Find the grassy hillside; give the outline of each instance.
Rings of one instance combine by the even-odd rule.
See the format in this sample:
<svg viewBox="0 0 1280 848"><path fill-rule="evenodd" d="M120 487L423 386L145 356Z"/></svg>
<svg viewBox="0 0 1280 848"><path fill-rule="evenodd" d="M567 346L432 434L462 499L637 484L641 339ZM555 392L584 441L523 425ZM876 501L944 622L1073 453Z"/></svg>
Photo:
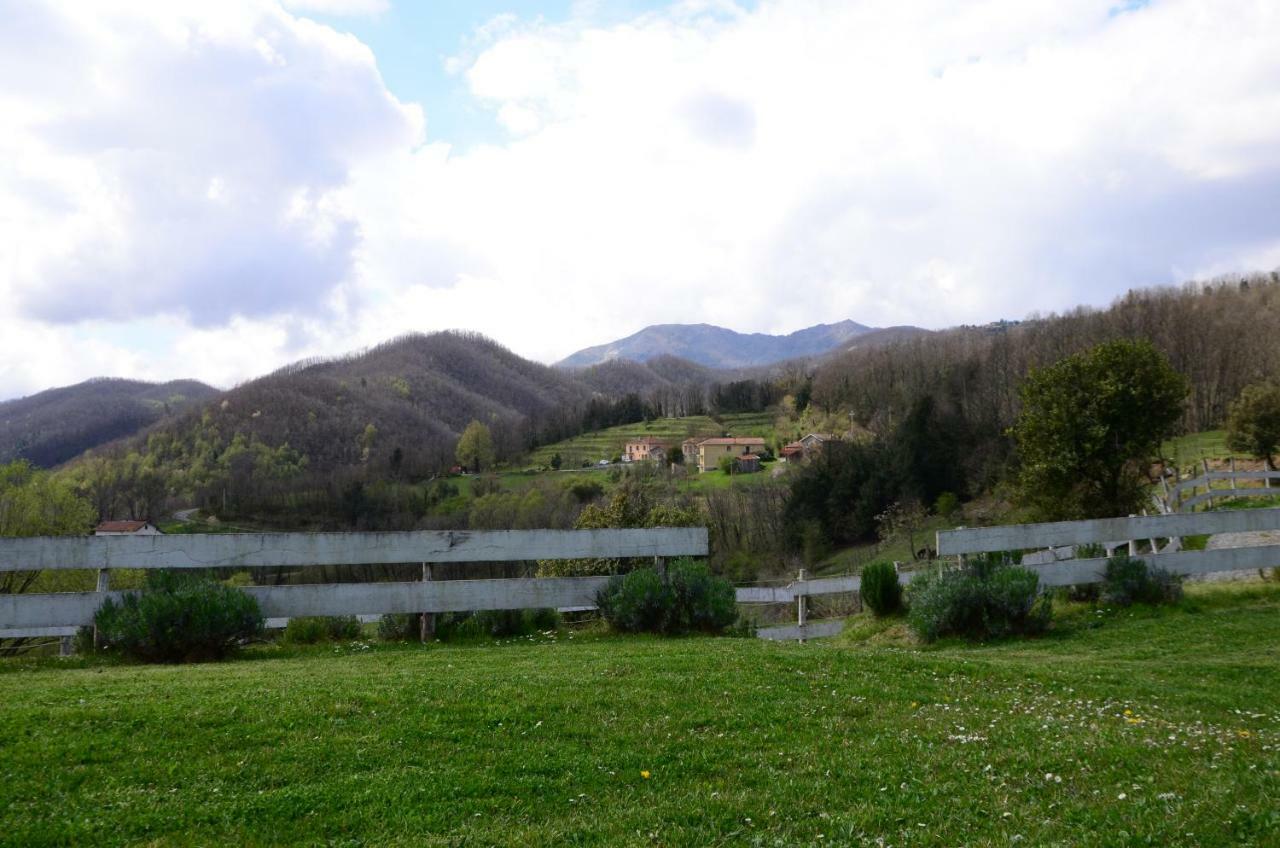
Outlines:
<svg viewBox="0 0 1280 848"><path fill-rule="evenodd" d="M1171 440L1162 446L1162 454L1180 467L1189 468L1203 459L1213 460L1224 460L1234 456L1241 459L1248 459L1244 454L1236 454L1226 446L1226 430L1213 430L1197 433L1188 434Z"/></svg>
<svg viewBox="0 0 1280 848"><path fill-rule="evenodd" d="M23 398L0 402L0 463L23 458L38 466L54 467L86 451L137 433L191 405L201 403L217 395L218 390L194 380L179 380L161 384L121 379L95 379L74 385L51 389Z"/></svg>
<svg viewBox="0 0 1280 848"><path fill-rule="evenodd" d="M692 416L681 418L665 418L604 429L538 448L531 454L528 464L549 466L553 455L560 452L565 468L580 465L582 461L593 462L620 454L626 441L645 436L652 436L668 440L674 444L692 436L717 436L724 432L739 436L759 435L767 439L773 436L775 412L724 414L718 422L707 416Z"/></svg>
<svg viewBox="0 0 1280 848"><path fill-rule="evenodd" d="M974 646L952 644L929 650L837 640L798 645L743 639L542 638L494 647L343 646L304 650L260 649L233 663L187 667L73 667L78 661L0 662L5 698L0 700L0 844L177 844L776 845L1275 845L1280 839L1280 673L1280 588L1259 585L1196 590L1182 609L1099 615L1087 609L1046 639Z"/></svg>

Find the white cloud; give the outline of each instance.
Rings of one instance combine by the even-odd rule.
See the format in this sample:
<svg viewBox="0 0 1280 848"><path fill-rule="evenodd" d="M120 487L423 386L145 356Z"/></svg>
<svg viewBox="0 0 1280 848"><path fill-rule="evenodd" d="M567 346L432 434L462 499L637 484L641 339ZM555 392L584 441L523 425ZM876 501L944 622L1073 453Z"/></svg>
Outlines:
<svg viewBox="0 0 1280 848"><path fill-rule="evenodd" d="M50 32L81 60L74 71L64 70L68 54L30 50L21 28L0 39L0 52L23 51L20 73L9 74L1 103L10 129L0 147L10 165L0 171L0 215L7 233L0 249L12 263L7 292L27 316L56 323L176 312L197 324L220 324L234 317L312 311L349 278L359 223L337 201L349 171L363 159L414 144L420 132L421 116L386 93L369 50L350 37L285 14L267 3L224 3L211 18L200 6L94 6L95 15L79 4L42 8L28 18L32 26Z"/></svg>
<svg viewBox="0 0 1280 848"><path fill-rule="evenodd" d="M197 6L17 7L0 42L1 101L0 208L0 315L29 343L47 329L60 348L51 365L22 345L0 344L13 363L0 377L0 395L109 370L234 381L300 356L351 349L410 329L478 328L524 354L550 360L656 322L705 321L747 330L780 331L848 317L867 323L942 326L1104 302L1127 288L1274 261L1280 235L1280 14L1266 3L1171 0L1120 13L1112 0L985 0L969 4L767 0L750 12L725 2L693 2L603 25L587 9L561 24L501 17L474 34L448 66L508 138L463 151L422 135L422 116L387 93L370 52L361 43L262 1ZM103 322L154 320L172 355L157 364L117 337L104 342Z"/></svg>
<svg viewBox="0 0 1280 848"><path fill-rule="evenodd" d="M389 0L283 0L284 7L292 11L338 16L378 16L390 8Z"/></svg>

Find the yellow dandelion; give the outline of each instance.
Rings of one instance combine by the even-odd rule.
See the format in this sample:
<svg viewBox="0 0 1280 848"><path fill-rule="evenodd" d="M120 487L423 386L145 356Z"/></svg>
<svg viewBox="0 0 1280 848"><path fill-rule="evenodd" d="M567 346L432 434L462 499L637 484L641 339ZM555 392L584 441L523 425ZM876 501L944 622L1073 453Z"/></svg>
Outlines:
<svg viewBox="0 0 1280 848"><path fill-rule="evenodd" d="M915 701L914 701L912 702L911 703L911 708L915 709L919 707L919 703Z"/></svg>
<svg viewBox="0 0 1280 848"><path fill-rule="evenodd" d="M640 773L641 777L646 780L650 779L651 775L650 771L646 770L641 770Z"/></svg>
<svg viewBox="0 0 1280 848"><path fill-rule="evenodd" d="M1250 731L1246 730L1238 730L1238 736L1242 738L1249 738L1251 735Z"/></svg>
<svg viewBox="0 0 1280 848"><path fill-rule="evenodd" d="M1129 709L1125 709L1123 713L1126 717L1128 716L1132 716L1132 711Z"/></svg>

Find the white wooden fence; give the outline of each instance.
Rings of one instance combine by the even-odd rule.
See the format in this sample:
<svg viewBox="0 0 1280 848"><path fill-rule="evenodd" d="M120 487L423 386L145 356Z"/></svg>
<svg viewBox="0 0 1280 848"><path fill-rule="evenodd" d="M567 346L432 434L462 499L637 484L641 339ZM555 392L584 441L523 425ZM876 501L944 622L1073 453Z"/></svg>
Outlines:
<svg viewBox="0 0 1280 848"><path fill-rule="evenodd" d="M1111 544L1117 539L1128 539L1129 552L1151 565L1184 575L1266 568L1280 566L1280 544L1198 551L1175 550L1172 540L1191 535L1269 531L1280 529L1280 508L1157 515L1084 521L957 529L937 533L937 551L940 557L1003 551L1022 551L1092 544ZM1075 585L1100 582L1107 558L1062 560L1026 565L1040 575L1041 584L1046 586ZM1140 552L1141 542L1148 540L1150 552Z"/></svg>
<svg viewBox="0 0 1280 848"><path fill-rule="evenodd" d="M430 580L430 563L505 562L550 559L705 557L709 542L704 527L625 530L367 533L298 533L0 539L0 572L45 569L87 569L98 571L97 592L0 595L0 637L68 636L89 623L104 599L126 594L110 590L110 569L204 568L424 563L423 581L252 586L243 589L257 599L265 617L370 615L530 608L591 609L607 577ZM1153 565L1186 575L1280 566L1280 545L1179 552L1170 542L1182 536L1280 530L1280 508L1171 514L1087 521L956 529L936 534L939 557L999 551L1059 550L1127 538L1130 551ZM802 571L798 579L784 585L739 587L735 594L741 604L796 604L797 624L760 629L762 639L802 639L839 633L840 621L808 621L807 600L811 596L859 592L859 576L807 578ZM1056 560L1030 565L1045 586L1085 584L1100 581L1106 558ZM918 572L900 572L899 581L907 584ZM1150 553L1139 553L1140 540L1151 540Z"/></svg>
<svg viewBox="0 0 1280 848"><path fill-rule="evenodd" d="M1168 511L1175 512L1190 511L1202 503L1212 508L1216 499L1280 495L1280 490L1270 481L1280 481L1280 471L1236 471L1234 457L1229 460L1229 470L1211 472L1207 460L1202 460L1200 473L1194 473L1187 479L1177 479L1172 486L1163 477L1161 481L1163 499ZM1262 486L1241 486L1237 484L1246 481L1262 481ZM1227 482L1227 487L1214 485Z"/></svg>
<svg viewBox="0 0 1280 848"><path fill-rule="evenodd" d="M104 599L126 593L110 590L110 569L180 569L423 563L423 581L259 586L243 588L257 599L265 617L279 619L304 616L367 615L531 608L591 608L608 577L431 580L429 563L512 562L548 559L655 558L707 555L708 540L706 528L664 528L555 531L221 534L195 535L51 537L0 539L0 571L86 569L98 572L97 592L0 595L0 637L66 636L89 624Z"/></svg>
<svg viewBox="0 0 1280 848"><path fill-rule="evenodd" d="M1023 565L1039 574L1041 586L1081 585L1100 582L1108 558L1067 559L1078 545L1098 545L1108 548L1121 547L1149 564L1186 576L1217 572L1260 569L1280 566L1280 544L1183 552L1177 542L1182 536L1280 530L1280 508L1174 514L1080 521L956 529L937 533L936 548L939 556L960 556L990 552L1048 550L1054 554L1037 563L1026 557ZM775 639L804 639L840 633L842 621L809 622L805 620L804 603L806 596L860 591L859 576L828 577L809 580L802 578L785 586L739 588L739 603L797 603L798 624L762 629L760 636ZM899 582L906 584L923 571L899 571Z"/></svg>

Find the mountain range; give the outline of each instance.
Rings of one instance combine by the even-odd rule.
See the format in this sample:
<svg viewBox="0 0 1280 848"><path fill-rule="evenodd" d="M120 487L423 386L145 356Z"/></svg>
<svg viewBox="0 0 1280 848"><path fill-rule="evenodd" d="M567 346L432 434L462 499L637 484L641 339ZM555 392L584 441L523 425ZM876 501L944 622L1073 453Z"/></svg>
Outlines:
<svg viewBox="0 0 1280 848"><path fill-rule="evenodd" d="M875 329L850 320L831 324L821 324L783 335L756 333L746 334L707 324L669 324L651 325L626 338L581 350L556 363L563 368L582 368L617 360L645 362L660 356L674 356L710 368L747 368L827 353Z"/></svg>
<svg viewBox="0 0 1280 848"><path fill-rule="evenodd" d="M158 384L122 379L98 379L0 403L0 462L23 458L45 468L62 464L85 452L152 431L189 445L201 439L223 442L236 432L270 445L288 445L306 455L315 470L395 457L406 469L447 466L457 434L474 418L490 425L501 453L512 455L532 430L575 426L576 417L592 399L663 395L674 410L715 382L768 377L766 369L774 363L848 350L857 345L892 341L916 328L873 329L849 320L778 336L739 333L710 325L657 325L613 343L578 352L555 367L526 360L481 335L457 332L408 335L353 355L299 362L224 392L190 379Z"/></svg>
<svg viewBox="0 0 1280 848"><path fill-rule="evenodd" d="M195 380L178 380L165 383L154 383L125 379L97 378L74 385L46 390L27 397L0 402L0 464L21 458L43 467L58 465L89 449L138 432L195 405L199 405L219 394L217 389Z"/></svg>

